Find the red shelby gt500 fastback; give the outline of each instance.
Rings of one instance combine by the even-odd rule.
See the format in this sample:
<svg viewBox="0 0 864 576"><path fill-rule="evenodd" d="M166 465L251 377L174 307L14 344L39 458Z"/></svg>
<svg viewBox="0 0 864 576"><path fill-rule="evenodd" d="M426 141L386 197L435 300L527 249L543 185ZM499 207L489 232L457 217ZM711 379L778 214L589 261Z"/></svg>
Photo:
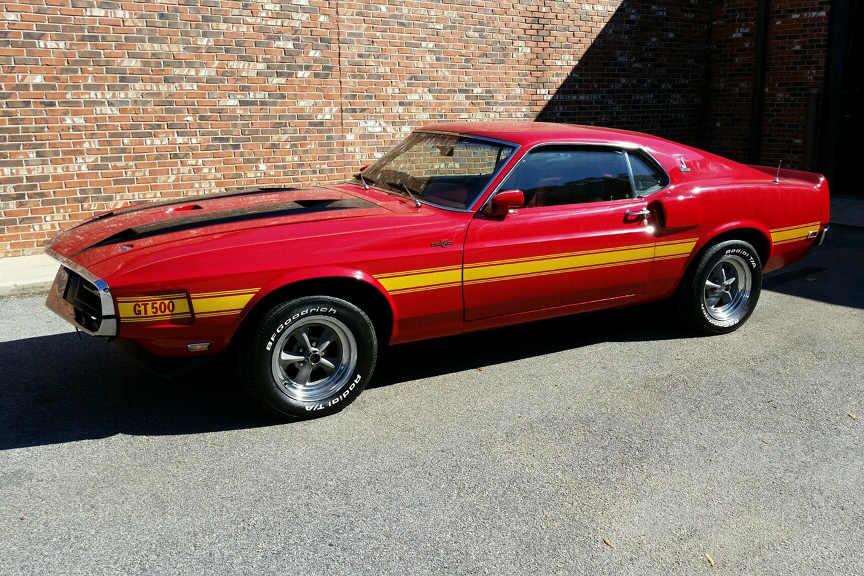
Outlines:
<svg viewBox="0 0 864 576"><path fill-rule="evenodd" d="M47 306L89 334L107 337L159 356L192 357L236 349L245 386L262 405L284 416L300 418L336 412L356 398L372 377L379 347L604 308L617 307L675 296L694 327L710 333L729 333L747 320L758 301L763 273L796 260L823 239L830 215L827 181L818 174L745 165L656 137L624 131L561 124L484 122L439 124L420 129L350 181L324 187L256 189L128 207L101 214L54 237L46 251L61 263Z"/></svg>

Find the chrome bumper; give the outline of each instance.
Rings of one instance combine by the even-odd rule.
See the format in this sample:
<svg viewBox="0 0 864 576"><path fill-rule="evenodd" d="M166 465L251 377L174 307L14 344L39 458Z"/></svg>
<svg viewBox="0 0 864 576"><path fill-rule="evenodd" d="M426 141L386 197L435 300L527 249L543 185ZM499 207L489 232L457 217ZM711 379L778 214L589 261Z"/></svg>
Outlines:
<svg viewBox="0 0 864 576"><path fill-rule="evenodd" d="M108 285L79 265L49 249L45 252L61 264L46 301L46 306L68 322L91 335L107 337L116 337L118 328L113 301ZM95 290L99 301L98 310L94 310L98 317L90 312L75 307L67 297L71 297L68 293L70 286L70 271L93 286L91 293Z"/></svg>

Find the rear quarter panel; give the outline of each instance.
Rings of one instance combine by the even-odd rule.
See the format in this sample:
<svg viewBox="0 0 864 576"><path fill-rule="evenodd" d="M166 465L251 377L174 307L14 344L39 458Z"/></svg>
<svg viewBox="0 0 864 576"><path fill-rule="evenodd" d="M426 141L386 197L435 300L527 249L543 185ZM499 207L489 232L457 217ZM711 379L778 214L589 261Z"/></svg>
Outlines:
<svg viewBox="0 0 864 576"><path fill-rule="evenodd" d="M668 260L656 259L649 291L654 297L664 297L672 294L690 265L705 246L715 242L718 236L746 231L759 234L767 248L763 254L763 271L767 272L797 260L812 247L815 241L807 238L827 222L825 203L827 190L822 191L821 184L815 185L798 181L773 182L773 177L749 167L706 156L694 158L689 164L690 172L681 172L677 165L670 169L672 185L654 196L651 201L668 207L675 216L667 223L657 222L658 249L664 242L681 241L695 241L688 259Z"/></svg>

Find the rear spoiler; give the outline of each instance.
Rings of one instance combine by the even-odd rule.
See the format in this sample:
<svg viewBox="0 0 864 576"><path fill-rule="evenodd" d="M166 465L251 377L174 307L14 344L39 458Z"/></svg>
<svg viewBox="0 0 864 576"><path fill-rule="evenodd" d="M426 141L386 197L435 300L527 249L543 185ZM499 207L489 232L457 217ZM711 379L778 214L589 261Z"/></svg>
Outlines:
<svg viewBox="0 0 864 576"><path fill-rule="evenodd" d="M779 176L779 181L793 181L810 185L817 187L824 181L825 177L817 173L796 170L786 169L774 167L757 165L746 165L749 167L769 175L772 179Z"/></svg>
<svg viewBox="0 0 864 576"><path fill-rule="evenodd" d="M819 201L821 208L821 223L826 226L829 221L830 215L830 196L828 183L824 176L817 173L787 169L780 169L773 167L754 165L747 165L751 168L769 175L772 179L777 178L780 184L785 183L794 183L801 184L812 187L819 196Z"/></svg>

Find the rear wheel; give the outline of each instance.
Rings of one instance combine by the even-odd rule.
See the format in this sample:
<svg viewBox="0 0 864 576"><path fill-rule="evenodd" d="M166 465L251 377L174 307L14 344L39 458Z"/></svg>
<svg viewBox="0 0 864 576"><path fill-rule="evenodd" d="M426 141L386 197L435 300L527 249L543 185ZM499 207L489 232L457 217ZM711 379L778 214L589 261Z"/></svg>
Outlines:
<svg viewBox="0 0 864 576"><path fill-rule="evenodd" d="M344 408L358 396L371 378L377 358L377 343L373 323L362 310L347 301L331 297L317 296L300 298L276 305L265 313L252 338L247 342L243 357L243 380L248 393L263 407L279 416L301 419L331 414Z"/></svg>
<svg viewBox="0 0 864 576"><path fill-rule="evenodd" d="M721 334L734 331L750 317L759 299L762 281L762 265L757 251L749 243L738 240L730 240L711 246L700 255L698 262L679 297L684 315L694 327L703 332L711 334Z"/></svg>

